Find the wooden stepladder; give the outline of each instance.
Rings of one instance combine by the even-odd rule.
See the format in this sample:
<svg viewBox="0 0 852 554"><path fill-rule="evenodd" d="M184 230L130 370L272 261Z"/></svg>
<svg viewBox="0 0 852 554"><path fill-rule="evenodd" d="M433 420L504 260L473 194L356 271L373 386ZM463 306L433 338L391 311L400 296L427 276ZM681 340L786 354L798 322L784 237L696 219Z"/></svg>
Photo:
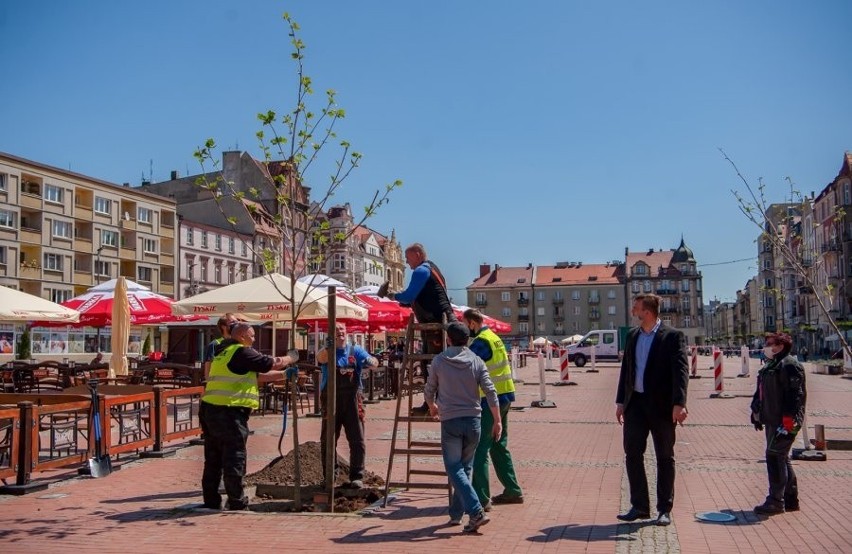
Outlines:
<svg viewBox="0 0 852 554"><path fill-rule="evenodd" d="M446 344L446 334L445 325L440 323L416 323L413 313L409 318L405 337L406 343L402 362L399 373L395 415L383 506L387 506L390 488L448 489L448 494L452 495L451 484L444 470L424 469L412 468L412 457L433 457L442 461L442 453L440 439L440 422L435 420L428 414L413 414L414 396L419 390L419 386L415 384L415 370L418 365L430 363L436 354L421 354L414 349L415 331L441 331L442 346ZM433 429L438 428L439 438L434 440L415 440L414 435L415 424ZM391 481L393 466L397 456L405 455L406 469L404 481ZM401 437L402 429L401 423L405 424L405 435ZM425 479L429 477L441 477L441 480ZM402 400L407 396L407 401Z"/></svg>

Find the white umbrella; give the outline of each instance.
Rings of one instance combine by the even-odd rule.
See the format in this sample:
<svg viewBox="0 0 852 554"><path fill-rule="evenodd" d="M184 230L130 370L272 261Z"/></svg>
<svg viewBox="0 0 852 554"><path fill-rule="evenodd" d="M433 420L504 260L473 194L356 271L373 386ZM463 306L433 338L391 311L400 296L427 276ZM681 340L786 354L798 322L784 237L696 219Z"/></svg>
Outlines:
<svg viewBox="0 0 852 554"><path fill-rule="evenodd" d="M546 338L542 336L533 340L533 345L538 346L543 346L548 344L551 342Z"/></svg>
<svg viewBox="0 0 852 554"><path fill-rule="evenodd" d="M52 302L43 298L0 285L0 321L46 321L58 323L76 323L79 319L79 312Z"/></svg>
<svg viewBox="0 0 852 554"><path fill-rule="evenodd" d="M333 286L344 289L349 289L348 285L334 278L324 274L315 273L298 278L297 281L313 287L328 287Z"/></svg>
<svg viewBox="0 0 852 554"><path fill-rule="evenodd" d="M221 315L227 313L240 313L246 320L265 321L292 321L294 314L291 313L291 280L282 274L270 274L213 290L175 302L172 306L172 312L176 315ZM308 290L308 286L296 280L294 287L297 313L296 318L316 319L328 316L327 292L323 289ZM361 320L367 320L367 309L342 298L336 298L337 318L347 318Z"/></svg>
<svg viewBox="0 0 852 554"><path fill-rule="evenodd" d="M583 335L576 334L561 340L561 344L566 345L573 344L577 342L579 342L579 340L583 338Z"/></svg>

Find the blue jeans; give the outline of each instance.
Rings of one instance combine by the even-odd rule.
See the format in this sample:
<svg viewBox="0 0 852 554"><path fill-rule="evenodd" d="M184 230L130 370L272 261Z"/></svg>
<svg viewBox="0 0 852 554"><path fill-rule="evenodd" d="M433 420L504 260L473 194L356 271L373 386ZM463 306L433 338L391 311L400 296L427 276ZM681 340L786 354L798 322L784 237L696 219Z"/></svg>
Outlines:
<svg viewBox="0 0 852 554"><path fill-rule="evenodd" d="M460 519L464 513L473 516L481 512L483 508L471 483L474 456L479 442L481 431L481 421L479 416L455 418L441 422L441 439L443 459L446 471L454 489L453 497L450 503L449 512L450 519Z"/></svg>

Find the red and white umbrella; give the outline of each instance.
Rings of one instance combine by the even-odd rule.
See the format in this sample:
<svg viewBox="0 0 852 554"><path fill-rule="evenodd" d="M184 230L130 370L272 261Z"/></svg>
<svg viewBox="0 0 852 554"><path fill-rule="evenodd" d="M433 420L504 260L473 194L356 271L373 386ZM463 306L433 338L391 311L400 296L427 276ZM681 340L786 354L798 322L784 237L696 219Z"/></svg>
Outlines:
<svg viewBox="0 0 852 554"><path fill-rule="evenodd" d="M130 307L130 323L134 325L155 324L178 321L190 321L196 319L203 319L207 316L173 316L171 307L174 302L171 298L152 292L149 288L132 281L126 279L127 287L126 297ZM86 293L60 304L80 312L80 320L74 326L85 326L98 327L107 326L111 324L117 279L112 279L89 289Z"/></svg>

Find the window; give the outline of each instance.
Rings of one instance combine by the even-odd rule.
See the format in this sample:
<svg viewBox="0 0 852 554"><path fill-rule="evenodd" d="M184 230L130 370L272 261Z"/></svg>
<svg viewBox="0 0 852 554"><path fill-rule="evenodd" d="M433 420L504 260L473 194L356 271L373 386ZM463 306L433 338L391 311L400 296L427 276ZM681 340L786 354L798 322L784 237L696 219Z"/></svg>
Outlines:
<svg viewBox="0 0 852 554"><path fill-rule="evenodd" d="M545 308L543 307L537 307L536 310L536 315L540 316L544 316L545 314Z"/></svg>
<svg viewBox="0 0 852 554"><path fill-rule="evenodd" d="M15 213L11 211L0 209L0 227L12 229L16 229L15 222Z"/></svg>
<svg viewBox="0 0 852 554"><path fill-rule="evenodd" d="M646 280L643 284L644 284L644 291L648 293L650 293L652 290L652 285L650 280Z"/></svg>
<svg viewBox="0 0 852 554"><path fill-rule="evenodd" d="M72 293L70 290L52 289L48 288L47 291L49 295L49 299L55 303L59 303L64 302L72 298Z"/></svg>
<svg viewBox="0 0 852 554"><path fill-rule="evenodd" d="M105 246L118 247L118 233L115 231L105 230L101 230L101 245Z"/></svg>
<svg viewBox="0 0 852 554"><path fill-rule="evenodd" d="M214 267L214 277L215 283L220 284L222 279L222 267L221 263L216 263Z"/></svg>
<svg viewBox="0 0 852 554"><path fill-rule="evenodd" d="M63 256L59 254L49 253L44 253L44 269L52 271L63 271Z"/></svg>
<svg viewBox="0 0 852 554"><path fill-rule="evenodd" d="M505 291L501 293L501 299L502 301L507 302L511 300L511 293L507 291Z"/></svg>
<svg viewBox="0 0 852 554"><path fill-rule="evenodd" d="M215 249L215 250L220 251L222 250L222 238L220 234L216 234L214 239Z"/></svg>
<svg viewBox="0 0 852 554"><path fill-rule="evenodd" d="M544 291L538 291L536 297L538 301L544 301L545 299L545 295Z"/></svg>
<svg viewBox="0 0 852 554"><path fill-rule="evenodd" d="M519 325L519 333L521 334L525 334L529 332L529 326L527 322L520 322Z"/></svg>
<svg viewBox="0 0 852 554"><path fill-rule="evenodd" d="M526 307L523 307L519 308L519 315L522 316L528 316L529 314L529 309Z"/></svg>
<svg viewBox="0 0 852 554"><path fill-rule="evenodd" d="M576 316L580 315L581 311L581 310L580 306L574 306L573 310L573 314Z"/></svg>
<svg viewBox="0 0 852 554"><path fill-rule="evenodd" d="M3 173L0 173L0 192L7 192L8 175Z"/></svg>
<svg viewBox="0 0 852 554"><path fill-rule="evenodd" d="M70 222L67 222L54 220L52 225L53 237L72 239L72 226Z"/></svg>
<svg viewBox="0 0 852 554"><path fill-rule="evenodd" d="M522 301L528 300L528 293L526 292L519 292L518 295L518 299Z"/></svg>
<svg viewBox="0 0 852 554"><path fill-rule="evenodd" d="M152 210L147 208L139 207L137 211L137 218L138 222L152 224L153 214Z"/></svg>
<svg viewBox="0 0 852 554"><path fill-rule="evenodd" d="M110 268L111 264L107 261L96 260L95 265L95 275L102 277L110 277Z"/></svg>
<svg viewBox="0 0 852 554"><path fill-rule="evenodd" d="M186 244L191 247L194 243L194 229L190 227L186 227Z"/></svg>
<svg viewBox="0 0 852 554"><path fill-rule="evenodd" d="M511 308L507 307L503 307L502 310L502 317L506 318L511 317Z"/></svg>
<svg viewBox="0 0 852 554"><path fill-rule="evenodd" d="M638 263L635 267L633 272L637 275L646 275L646 265L642 263Z"/></svg>
<svg viewBox="0 0 852 554"><path fill-rule="evenodd" d="M572 330L576 332L577 331L579 330L579 322L575 321L573 321L571 327L572 325Z"/></svg>
<svg viewBox="0 0 852 554"><path fill-rule="evenodd" d="M247 244L244 240L242 243L241 252L241 253L244 258L247 254Z"/></svg>
<svg viewBox="0 0 852 554"><path fill-rule="evenodd" d="M557 300L563 300L563 295L562 291L555 291L554 295L554 299Z"/></svg>
<svg viewBox="0 0 852 554"><path fill-rule="evenodd" d="M228 242L229 240L228 253L230 254L234 254L235 252L235 242L233 237L229 237Z"/></svg>
<svg viewBox="0 0 852 554"><path fill-rule="evenodd" d="M149 267L138 267L138 278L140 281L151 282L152 280L152 269Z"/></svg>
<svg viewBox="0 0 852 554"><path fill-rule="evenodd" d="M684 327L690 327L692 326L691 321L691 316L687 315L683 318Z"/></svg>
<svg viewBox="0 0 852 554"><path fill-rule="evenodd" d="M542 333L546 330L545 322L541 321L539 322L538 322L536 326L539 332Z"/></svg>
<svg viewBox="0 0 852 554"><path fill-rule="evenodd" d="M639 281L634 281L631 286L631 289L633 293L639 293L641 285Z"/></svg>
<svg viewBox="0 0 852 554"><path fill-rule="evenodd" d="M690 289L689 280L685 279L681 282L681 290L684 292L688 292Z"/></svg>
<svg viewBox="0 0 852 554"><path fill-rule="evenodd" d="M602 340L603 344L613 344L615 341L615 334L613 333L605 333Z"/></svg>
<svg viewBox="0 0 852 554"><path fill-rule="evenodd" d="M609 289L607 294L607 298L610 299L615 299L616 297L616 293L615 289Z"/></svg>
<svg viewBox="0 0 852 554"><path fill-rule="evenodd" d="M111 202L106 198L98 197L96 196L94 200L94 212L104 215L110 215L111 211Z"/></svg>
<svg viewBox="0 0 852 554"><path fill-rule="evenodd" d="M697 292L701 292L701 280L697 280L695 284L695 288Z"/></svg>
<svg viewBox="0 0 852 554"><path fill-rule="evenodd" d="M206 230L202 230L201 233L201 247L206 248L208 247L208 234Z"/></svg>
<svg viewBox="0 0 852 554"><path fill-rule="evenodd" d="M157 254L157 245L156 240L153 239L143 238L142 242L143 246L143 252L148 253L152 253Z"/></svg>
<svg viewBox="0 0 852 554"><path fill-rule="evenodd" d="M207 260L201 260L200 264L200 281L203 282L207 282L208 280L208 273Z"/></svg>
<svg viewBox="0 0 852 554"><path fill-rule="evenodd" d="M608 315L616 315L616 307L614 306L609 306L607 310L608 310Z"/></svg>
<svg viewBox="0 0 852 554"><path fill-rule="evenodd" d="M763 268L769 270L767 269L772 269L772 259L768 257L764 259Z"/></svg>
<svg viewBox="0 0 852 554"><path fill-rule="evenodd" d="M844 186L844 205L849 205L852 201L850 201L850 187L849 183L845 183Z"/></svg>
<svg viewBox="0 0 852 554"><path fill-rule="evenodd" d="M7 261L7 247L5 246L0 246L0 265L6 265Z"/></svg>
<svg viewBox="0 0 852 554"><path fill-rule="evenodd" d="M596 290L593 290L589 291L589 301L594 302L598 302L600 301L599 292Z"/></svg>
<svg viewBox="0 0 852 554"><path fill-rule="evenodd" d="M229 265L228 268L228 284L233 284L235 281L235 269L234 265Z"/></svg>
<svg viewBox="0 0 852 554"><path fill-rule="evenodd" d="M478 304L484 304L486 301L486 293L482 292L477 292L475 296L475 302Z"/></svg>
<svg viewBox="0 0 852 554"><path fill-rule="evenodd" d="M61 204L63 202L64 194L64 189L54 185L45 184L44 191L44 197L45 201L55 203Z"/></svg>
<svg viewBox="0 0 852 554"><path fill-rule="evenodd" d="M578 301L579 299L580 301L580 291L576 290L572 291L572 300Z"/></svg>
<svg viewBox="0 0 852 554"><path fill-rule="evenodd" d="M332 260L332 271L346 271L346 256L343 254L334 254Z"/></svg>

